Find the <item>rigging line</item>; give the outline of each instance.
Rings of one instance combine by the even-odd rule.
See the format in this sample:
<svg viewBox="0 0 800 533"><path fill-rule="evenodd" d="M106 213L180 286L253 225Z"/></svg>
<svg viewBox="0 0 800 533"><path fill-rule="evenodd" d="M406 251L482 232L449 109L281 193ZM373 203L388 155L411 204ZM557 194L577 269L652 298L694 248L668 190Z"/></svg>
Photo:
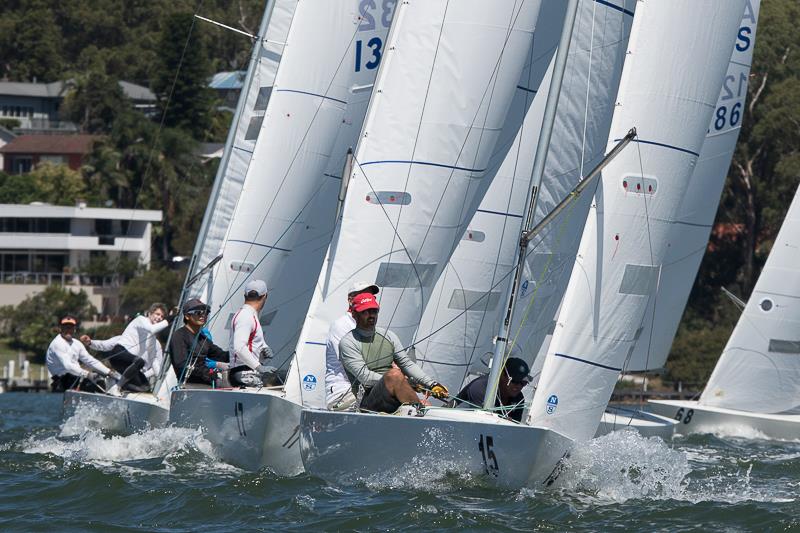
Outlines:
<svg viewBox="0 0 800 533"><path fill-rule="evenodd" d="M441 44L442 36L447 18L450 1L447 0L444 10L431 66L424 95L420 117L424 116L427 105L430 89ZM417 278L418 282L421 288L423 286L421 276L417 269L416 265L403 241L399 237L399 233L391 218L388 219L393 228L393 232L392 241L389 249L394 250L395 241L399 239L404 252L410 261L414 274ZM415 136L410 159L412 162L415 158L416 150L423 122L422 118L420 118ZM407 191L413 163L408 166L408 170L402 190ZM399 226L403 210L402 204L397 214L397 225ZM388 329L396 313L397 306L396 305L386 327ZM363 168L359 163L359 168L367 178ZM404 291L401 291L398 301L403 297ZM388 213L383 208L384 213L388 218ZM430 223L433 224L433 216ZM456 159L455 164L459 163Z"/></svg>
<svg viewBox="0 0 800 533"><path fill-rule="evenodd" d="M649 367L649 362L652 346L652 340L656 307L660 285L662 268L659 266L659 273L652 301L653 307L648 338L648 344L645 359L645 367ZM645 217L650 257L650 264L653 265L653 260L652 237L650 227L650 220L646 193L643 186L643 198L645 210ZM640 178L644 184L643 158L641 152L641 143L636 143L640 169ZM638 339L634 339L633 344L633 348L623 365L623 373L625 373L626 369L630 362L630 357L633 355ZM644 324L647 319L647 309L644 310L638 329L644 328ZM643 402L646 383L646 376L642 382L642 394L640 398Z"/></svg>
<svg viewBox="0 0 800 533"><path fill-rule="evenodd" d="M166 121L167 114L184 61L188 47L195 25L195 18L192 16L192 21L183 47L176 72L171 85L158 128L149 151L147 160L140 184L135 196L134 205L130 210L132 219L138 206L140 196L151 170L155 152L158 143ZM121 249L125 250L125 243L131 231L133 224L129 224L122 239ZM194 16L198 13L203 4L204 0L199 0L195 9ZM117 262L116 269L118 274L119 266L119 262ZM120 300L124 302L124 295ZM151 251L153 246L151 242Z"/></svg>
<svg viewBox="0 0 800 533"><path fill-rule="evenodd" d="M522 141L526 128L526 119L527 113L535 98L532 93L525 93L525 99L524 112L519 130L512 144L516 144L515 151L511 185L506 203L506 212L511 212L511 203L514 192L521 154ZM507 227L509 223L506 216L503 221L503 226L495 259L495 267L492 273L492 278L490 284L494 284L497 274L499 263L499 258L502 251L502 244L505 238ZM534 64L533 56L535 40L536 38L534 33L529 54L528 74L527 85L530 86L532 81ZM472 350L467 360L467 365L471 366L474 359L479 342L477 335L476 335ZM486 308L488 308L489 300L487 298L486 307L482 315L478 331L480 332L486 319ZM470 369L467 367L462 378L462 384L466 379ZM498 172L503 167L501 162Z"/></svg>
<svg viewBox="0 0 800 533"><path fill-rule="evenodd" d="M455 162L458 162L469 139L469 135L478 117L481 107L494 78L495 78L501 64L503 55L518 18L522 10L525 0L522 0L520 7L515 16L501 48L500 55L493 70L486 88L485 88L475 114L471 120L469 129L460 149ZM446 195L446 191L456 171L452 169L444 186L444 189L431 218L431 221L427 228L419 248L419 253L421 253L428 236L433 225L433 220L438 212ZM412 258L407 248L404 245L403 248L410 261L415 274L422 287L421 278L416 267L415 259ZM417 135L415 138L414 148L412 154L412 160L415 152L421 127L421 120ZM411 166L409 166L409 170L406 178L406 182L403 190L407 190L411 172ZM433 74L433 66L431 69L431 77L429 78L428 91L426 91L425 101L426 103ZM395 307L387 325L389 327L397 311L397 307ZM402 297L407 287L403 287L398 299ZM398 225L402 214L402 205L398 217ZM442 26L442 30L440 30L440 40L444 25L444 20ZM437 55L440 42L437 42ZM434 57L434 67L436 58ZM416 259L420 258L418 254Z"/></svg>
<svg viewBox="0 0 800 533"><path fill-rule="evenodd" d="M591 68L594 49L594 38L596 22L596 17L597 3L593 1L592 14L591 35L590 39L589 54L588 62L590 66L588 70L586 88L586 96L585 100L584 119L582 135L580 167L579 175L583 175L584 171L586 144L588 124L589 101L590 100L592 73L593 69Z"/></svg>
<svg viewBox="0 0 800 533"><path fill-rule="evenodd" d="M261 220L259 225L255 232L256 235L260 232L270 214L273 207L285 185L291 171L303 147L324 103L324 98L322 98L319 103L300 142L282 179L278 188ZM355 25L355 29L324 92L322 96L327 96L333 85L337 75L340 71L345 60L348 57L352 44L359 32L358 25ZM275 243L277 245L284 236L286 235L302 212L298 214L286 228ZM251 272L244 275L244 280L237 286L236 291L248 279L252 276ZM232 298L235 292L229 291L223 304L223 306ZM248 248L243 260L247 260L253 248L252 243ZM243 273L239 272L234 276L234 280L230 285L235 284L237 279ZM261 264L266 256L266 255L259 261L257 266ZM311 200L304 205L303 210L309 205ZM262 139L260 135L256 142L258 144ZM315 190L318 194L319 189Z"/></svg>

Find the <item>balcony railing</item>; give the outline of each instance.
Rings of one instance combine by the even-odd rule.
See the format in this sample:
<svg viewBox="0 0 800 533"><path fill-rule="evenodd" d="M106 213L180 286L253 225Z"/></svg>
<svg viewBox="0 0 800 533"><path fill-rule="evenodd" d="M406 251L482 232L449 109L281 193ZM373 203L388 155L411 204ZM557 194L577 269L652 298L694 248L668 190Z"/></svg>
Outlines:
<svg viewBox="0 0 800 533"><path fill-rule="evenodd" d="M110 287L120 287L124 281L122 276L118 275L92 275L80 273L52 273L30 272L10 272L0 271L0 283L6 284L41 285L95 286Z"/></svg>

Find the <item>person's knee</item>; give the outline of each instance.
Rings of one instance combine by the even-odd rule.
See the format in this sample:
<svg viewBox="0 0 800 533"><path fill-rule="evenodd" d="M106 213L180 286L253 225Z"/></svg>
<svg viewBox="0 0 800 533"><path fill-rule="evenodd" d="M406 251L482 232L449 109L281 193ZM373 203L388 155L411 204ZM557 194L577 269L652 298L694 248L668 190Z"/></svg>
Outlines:
<svg viewBox="0 0 800 533"><path fill-rule="evenodd" d="M405 376L399 368L393 367L383 375L383 379L386 385L390 387L390 388L397 385L406 380Z"/></svg>

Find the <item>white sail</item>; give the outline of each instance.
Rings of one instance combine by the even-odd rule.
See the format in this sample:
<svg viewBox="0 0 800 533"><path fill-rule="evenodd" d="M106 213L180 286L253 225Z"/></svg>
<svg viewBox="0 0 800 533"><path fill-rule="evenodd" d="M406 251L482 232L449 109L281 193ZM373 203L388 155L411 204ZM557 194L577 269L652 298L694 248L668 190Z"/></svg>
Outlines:
<svg viewBox="0 0 800 533"><path fill-rule="evenodd" d="M664 365L704 254L741 126L756 33L756 29L760 0L747 0L739 29L737 33L728 69L693 176L671 231L670 245L662 267L659 288L646 313L642 331L633 353L625 368L628 372L660 368Z"/></svg>
<svg viewBox="0 0 800 533"><path fill-rule="evenodd" d="M490 183L487 171L529 51L540 2L505 0L488 3L477 0L453 2L426 0L400 3L357 152L345 206L298 345L298 355L287 385L287 397L300 399L300 375L306 387L301 397L304 405L323 406L324 389L316 383L325 373L325 341L329 325L345 311L347 289L357 279L375 281L381 288L379 325L392 329L406 346L411 343L435 283Z"/></svg>
<svg viewBox="0 0 800 533"><path fill-rule="evenodd" d="M558 42L567 2L543 3L535 35L530 68L525 70L507 124L513 121L514 113L524 115L524 121L489 190L436 287L418 334L417 356L425 371L452 389L460 387L468 371L485 371L493 348L492 341L505 312L505 304L500 301L505 293L519 240L524 209L552 68L551 62ZM633 0L602 3L584 0L579 4L544 177L541 184L534 222L538 222L577 184L580 177L602 157L606 144L635 4ZM514 354L532 362L549 326L567 282L582 230L592 193L586 193L587 199L554 222L559 239L549 238L531 247L523 282L525 289L516 301L517 307L511 333ZM537 85L548 70L532 105L525 105L533 96L520 88ZM549 263L540 259L553 254L557 250L558 261ZM528 307L534 297L537 305Z"/></svg>
<svg viewBox="0 0 800 533"><path fill-rule="evenodd" d="M192 273L198 272L222 252L224 237L228 230L248 170L282 54L285 40L298 0L270 0L266 6L248 69L220 163L195 249L195 260ZM208 298L209 286L209 276L205 275L187 290L190 297Z"/></svg>
<svg viewBox="0 0 800 533"><path fill-rule="evenodd" d="M609 143L616 143L632 126L638 129L638 138L605 168L587 224L527 421L534 425L552 429L579 441L593 436L623 364L633 348L650 298L655 292L671 226L692 175L730 58L730 43L737 30L745 0L720 2L697 2L686 0L640 2L635 13L628 55L623 70L617 106L612 123Z"/></svg>
<svg viewBox="0 0 800 533"><path fill-rule="evenodd" d="M393 2L378 4L356 0L329 0L324 2L301 2L297 4L285 44L282 58L261 126L261 130L238 204L224 243L223 259L215 269L210 302L214 315L210 326L216 343L225 345L230 333L230 318L242 302L242 288L248 279L265 279L271 295L260 317L268 342L277 353L274 365L279 366L288 359L309 301L333 228L342 161L348 147L356 143L393 13Z"/></svg>
<svg viewBox="0 0 800 533"><path fill-rule="evenodd" d="M800 246L800 189L798 189L767 260L745 308L698 402L703 405L760 413L785 413L791 410L795 415L800 404L800 269L798 261Z"/></svg>

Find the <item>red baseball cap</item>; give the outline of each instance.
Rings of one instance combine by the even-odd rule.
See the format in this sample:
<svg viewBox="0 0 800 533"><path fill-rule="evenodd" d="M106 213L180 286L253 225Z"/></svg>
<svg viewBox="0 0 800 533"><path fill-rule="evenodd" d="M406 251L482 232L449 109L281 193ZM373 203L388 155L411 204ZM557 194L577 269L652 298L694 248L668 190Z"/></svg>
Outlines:
<svg viewBox="0 0 800 533"><path fill-rule="evenodd" d="M374 294L365 292L355 295L352 300L351 309L356 312L361 312L370 309L379 309L379 305Z"/></svg>

